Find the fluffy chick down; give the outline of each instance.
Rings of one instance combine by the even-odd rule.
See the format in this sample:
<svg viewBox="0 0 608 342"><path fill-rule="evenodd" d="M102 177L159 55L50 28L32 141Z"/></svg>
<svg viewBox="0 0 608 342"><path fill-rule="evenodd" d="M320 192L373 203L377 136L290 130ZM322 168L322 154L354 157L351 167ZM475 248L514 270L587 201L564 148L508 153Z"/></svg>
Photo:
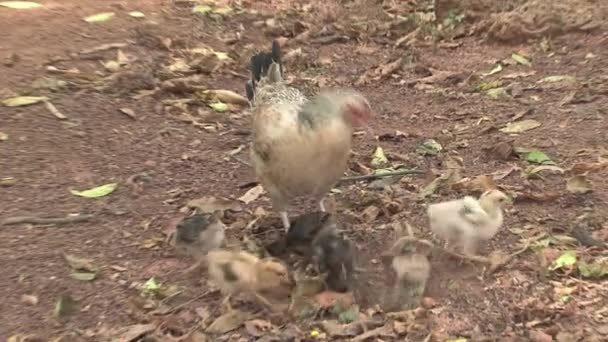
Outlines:
<svg viewBox="0 0 608 342"><path fill-rule="evenodd" d="M458 244L458 247L463 249L465 254L475 254L479 242L490 240L497 234L503 223L502 206L510 200L505 194L498 190L490 190L483 193L478 200L469 196L463 198L429 205L427 212L430 222L431 231L441 238L445 240L450 244Z"/></svg>
<svg viewBox="0 0 608 342"><path fill-rule="evenodd" d="M225 239L225 233L226 227L217 215L211 214L197 214L187 217L177 224L174 240L176 251L180 254L187 254L199 259L212 250L217 249L224 245Z"/></svg>
<svg viewBox="0 0 608 342"><path fill-rule="evenodd" d="M208 253L207 258L208 271L212 282L216 284L224 295L235 295L241 293L248 292L260 297L264 304L269 304L265 297L271 297L276 298L286 296L290 294L294 284L286 266L276 258L267 258L261 259L248 252L243 251L213 250Z"/></svg>

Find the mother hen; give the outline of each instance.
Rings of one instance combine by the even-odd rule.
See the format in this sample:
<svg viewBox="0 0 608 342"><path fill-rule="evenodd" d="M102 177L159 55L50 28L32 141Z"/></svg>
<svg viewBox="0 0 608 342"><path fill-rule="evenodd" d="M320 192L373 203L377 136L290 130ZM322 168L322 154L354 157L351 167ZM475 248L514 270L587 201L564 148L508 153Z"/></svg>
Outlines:
<svg viewBox="0 0 608 342"><path fill-rule="evenodd" d="M262 52L253 56L250 63L251 77L246 86L247 95L253 109L253 141L251 151L251 159L258 179L268 193L274 208L279 211L285 230L289 229L290 223L287 213L287 208L293 198L308 196L317 199L321 210L325 211L323 200L326 193L338 182L345 172L351 147L353 130L357 127L366 126L372 116L371 108L368 102L361 94L349 89L326 90L309 99L299 90L286 84L283 78L280 47L277 41L273 41L271 52Z"/></svg>

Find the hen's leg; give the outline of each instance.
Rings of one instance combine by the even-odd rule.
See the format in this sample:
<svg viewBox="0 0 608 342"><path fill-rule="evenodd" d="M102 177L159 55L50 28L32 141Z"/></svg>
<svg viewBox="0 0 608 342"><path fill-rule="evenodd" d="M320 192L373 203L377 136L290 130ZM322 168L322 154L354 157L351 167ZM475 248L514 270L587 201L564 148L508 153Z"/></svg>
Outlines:
<svg viewBox="0 0 608 342"><path fill-rule="evenodd" d="M229 312L233 311L230 301L231 297L231 294L228 294L221 303L220 307L223 312Z"/></svg>
<svg viewBox="0 0 608 342"><path fill-rule="evenodd" d="M326 212L326 209L324 203L324 199L322 198L319 203L319 207L322 212Z"/></svg>
<svg viewBox="0 0 608 342"><path fill-rule="evenodd" d="M280 214L282 221L283 224L286 231L288 231L290 227L290 222L286 211L281 211Z"/></svg>

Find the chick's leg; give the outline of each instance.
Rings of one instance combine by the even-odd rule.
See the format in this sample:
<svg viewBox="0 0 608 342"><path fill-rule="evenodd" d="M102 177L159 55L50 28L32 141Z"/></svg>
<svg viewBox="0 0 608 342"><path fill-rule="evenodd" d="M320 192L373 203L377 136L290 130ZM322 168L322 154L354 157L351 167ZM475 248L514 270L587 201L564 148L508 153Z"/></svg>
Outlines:
<svg viewBox="0 0 608 342"><path fill-rule="evenodd" d="M281 211L280 214L283 225L286 231L288 231L290 227L290 222L286 211Z"/></svg>
<svg viewBox="0 0 608 342"><path fill-rule="evenodd" d="M324 203L324 199L322 198L319 203L319 207L322 212L326 212L326 209Z"/></svg>

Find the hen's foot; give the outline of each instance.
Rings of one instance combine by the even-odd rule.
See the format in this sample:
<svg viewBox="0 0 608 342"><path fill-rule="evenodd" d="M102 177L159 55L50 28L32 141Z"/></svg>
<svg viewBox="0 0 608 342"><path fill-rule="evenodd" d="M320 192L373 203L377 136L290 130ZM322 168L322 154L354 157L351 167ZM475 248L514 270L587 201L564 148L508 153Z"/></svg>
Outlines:
<svg viewBox="0 0 608 342"><path fill-rule="evenodd" d="M281 219L286 232L289 230L290 226L290 222L288 217L287 212L283 211L281 212L280 213Z"/></svg>
<svg viewBox="0 0 608 342"><path fill-rule="evenodd" d="M322 198L319 203L319 207L322 212L326 212L326 209L324 204L324 200Z"/></svg>

